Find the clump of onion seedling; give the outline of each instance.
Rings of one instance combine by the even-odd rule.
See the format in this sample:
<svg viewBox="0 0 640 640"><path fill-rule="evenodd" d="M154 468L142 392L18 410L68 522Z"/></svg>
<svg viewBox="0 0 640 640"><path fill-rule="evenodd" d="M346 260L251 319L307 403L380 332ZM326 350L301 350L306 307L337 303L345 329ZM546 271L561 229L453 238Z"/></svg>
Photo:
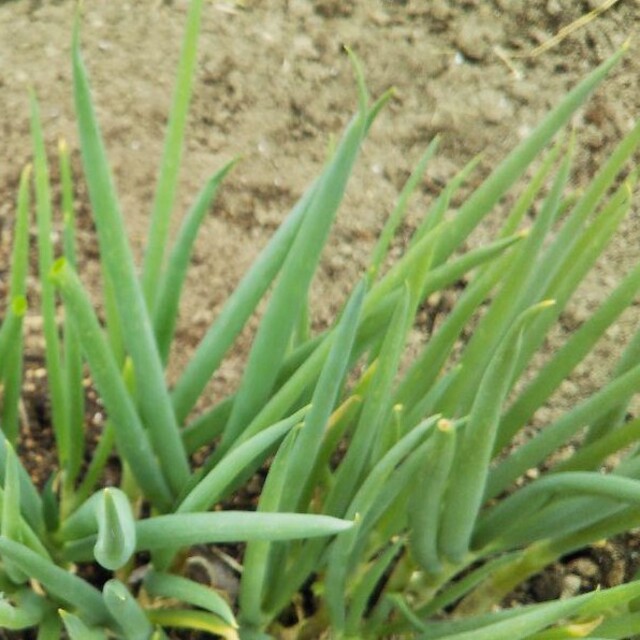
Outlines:
<svg viewBox="0 0 640 640"><path fill-rule="evenodd" d="M585 78L453 213L448 205L476 165L465 167L430 205L401 258L386 268L388 249L438 142L430 144L400 195L361 278L330 328L315 334L308 330L307 295L361 144L390 94L371 102L356 58L359 107L323 170L294 207L227 302L172 388L164 376L194 239L232 162L216 172L196 197L170 247L168 234L194 68L202 1L192 0L143 264L137 273L94 110L76 28L73 46L74 95L84 171L100 247L104 320L100 320L76 270L72 175L67 148L60 146L63 255L55 257L49 240L54 219L44 141L35 97L32 101L33 166L24 170L18 192L9 293L0 330L1 427L0 454L0 628L38 628L38 638L162 638L174 628L200 630L230 638L369 638L402 637L509 640L578 637L625 638L640 631L636 607L640 590L638 582L569 599L497 611L508 592L550 563L596 541L640 526L639 420L625 420L627 405L640 386L640 333L629 342L605 385L521 445L505 449L639 293L640 265L632 270L592 315L539 370L530 366L553 325L629 210L637 173L618 181L640 140L639 124L620 143L581 195L569 193L572 143L548 145L623 54L618 53ZM45 356L59 469L43 491L38 491L17 456L29 223L32 195L35 203ZM186 578L186 556L193 545L246 541L238 598ZM265 295L267 302L238 386L232 394L193 417L197 402L231 346ZM424 300L464 278L469 282L452 309L410 363L401 367L407 340ZM532 165L534 169L491 244L459 252L469 235ZM87 469L81 467L85 452L83 373L86 366L108 417ZM269 460L270 464L256 512L216 510ZM573 454L524 486L516 481L570 440L576 444ZM114 450L123 465L119 486L104 487L104 466ZM84 565L99 564L111 577L102 585L82 579ZM541 208L530 229L522 231L526 211L538 200ZM192 465L192 454L206 445L211 449L202 466ZM603 461L621 451L618 464L602 474ZM59 305L64 310L62 327L55 322ZM313 606L300 607L302 591Z"/></svg>

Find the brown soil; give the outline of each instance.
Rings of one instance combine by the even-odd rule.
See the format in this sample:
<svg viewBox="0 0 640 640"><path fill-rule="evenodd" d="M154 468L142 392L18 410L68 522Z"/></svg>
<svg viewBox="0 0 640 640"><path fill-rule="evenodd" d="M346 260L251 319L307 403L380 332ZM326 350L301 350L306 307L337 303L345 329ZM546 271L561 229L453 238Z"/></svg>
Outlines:
<svg viewBox="0 0 640 640"><path fill-rule="evenodd" d="M337 136L357 105L352 73L342 46L349 45L361 58L374 96L394 85L396 94L371 131L316 282L312 302L318 327L328 323L367 262L370 249L402 185L427 143L437 134L443 135L439 155L429 168L405 226L408 233L444 182L473 156L483 151L480 175L485 175L567 90L639 29L640 7L636 0L621 0L595 20L537 56L530 52L566 25L600 4L601 0L529 2L464 0L392 1L285 0L267 1L205 2L198 69L176 210L176 222L206 178L234 155L241 154L244 160L232 173L198 241L182 309L182 318L170 371L175 376L237 282L293 202L321 168L331 136ZM128 2L86 2L82 30L83 48L131 239L138 258L142 252L187 4L186 0ZM27 89L34 88L40 100L47 139L53 154L57 139L63 137L77 150L71 95L70 38L74 1L4 0L0 10L0 120L4 161L0 165L0 294L7 281L7 249L19 172L30 156ZM600 91L574 119L579 144L573 177L575 187L584 187L601 161L638 118L640 59L637 41ZM620 234L579 293L550 346L574 329L639 258L640 227L637 204ZM610 331L595 353L553 399L555 408L568 407L600 385L639 319L636 306ZM81 187L78 193L82 273L89 286L98 283L96 248L87 217L86 199ZM248 331L214 380L208 398L215 398L238 379L241 359L251 336ZM36 338L39 323L35 309L29 321L28 357L34 371L42 366L42 346ZM473 243L489 239L500 219L499 212L470 239ZM29 416L46 406L37 393L30 393Z"/></svg>

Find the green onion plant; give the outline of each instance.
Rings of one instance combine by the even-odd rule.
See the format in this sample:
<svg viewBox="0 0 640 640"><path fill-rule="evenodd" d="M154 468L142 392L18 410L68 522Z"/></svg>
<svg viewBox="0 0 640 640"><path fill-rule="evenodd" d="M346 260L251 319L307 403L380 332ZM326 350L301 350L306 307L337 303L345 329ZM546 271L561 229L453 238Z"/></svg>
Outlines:
<svg viewBox="0 0 640 640"><path fill-rule="evenodd" d="M632 337L604 385L525 440L514 440L640 291L640 265L630 271L591 316L538 368L532 365L549 332L629 211L638 173L627 166L640 142L640 123L620 143L581 194L569 190L573 142L557 135L624 53L620 51L577 85L454 211L450 205L478 163L466 166L432 202L400 258L390 265L388 249L438 143L431 143L403 189L365 269L330 328L314 333L309 328L308 293L363 139L392 93L370 100L358 60L352 55L360 104L322 171L293 208L226 303L172 387L165 374L194 240L233 161L215 172L195 199L174 239L169 233L194 71L203 0L192 0L144 257L137 270L95 112L76 25L72 46L73 86L82 162L100 248L103 314L99 315L76 270L74 179L66 144L59 145L61 206L54 208L44 137L35 96L30 100L34 163L24 169L18 190L9 286L0 332L0 485L0 628L20 631L33 628L37 639L161 639L195 630L227 638L411 638L465 640L640 637L640 581L547 603L507 608L499 606L514 588L567 554L640 525L640 421L626 418L629 401L640 388L640 332ZM40 296L51 419L59 463L46 487L37 489L18 456L30 217L34 201ZM187 572L191 547L246 542L237 574L238 594L194 581ZM199 409L207 385L261 301L267 301L236 390L210 407ZM452 309L407 363L405 352L418 312L431 296L465 278L466 285ZM528 177L491 243L462 251L466 239L526 173ZM86 443L84 379L88 374L108 416L97 445ZM255 511L224 510L225 502L260 468L268 469ZM107 487L104 471L114 452L122 463L119 481ZM51 229L62 228L61 255L53 255ZM549 462L549 456L570 442L573 448L562 462ZM535 202L540 207L529 229L522 222ZM544 466L545 471L524 482L526 471ZM206 451L201 465L192 462L198 450Z"/></svg>

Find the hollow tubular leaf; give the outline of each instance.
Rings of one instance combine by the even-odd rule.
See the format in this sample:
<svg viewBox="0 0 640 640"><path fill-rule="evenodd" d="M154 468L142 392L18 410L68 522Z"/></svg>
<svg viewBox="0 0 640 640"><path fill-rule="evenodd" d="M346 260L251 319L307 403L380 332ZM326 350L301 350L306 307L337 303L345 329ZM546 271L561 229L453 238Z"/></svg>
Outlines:
<svg viewBox="0 0 640 640"><path fill-rule="evenodd" d="M174 627L180 629L184 629L208 632L214 636L232 639L238 638L235 630L217 616L208 612L189 609L150 609L148 613L150 619L153 623L167 627ZM157 630L151 640L165 640L166 636L161 630Z"/></svg>
<svg viewBox="0 0 640 640"><path fill-rule="evenodd" d="M500 493L513 481L530 468L535 467L553 451L559 447L583 426L596 419L617 405L619 401L640 388L640 365L636 365L633 369L613 380L552 423L528 442L517 449L490 471L485 497L490 498Z"/></svg>
<svg viewBox="0 0 640 640"><path fill-rule="evenodd" d="M26 165L21 173L17 199L16 218L14 229L9 290L11 298L26 295L26 282L28 266L29 226L30 194L29 188L32 171L32 165Z"/></svg>
<svg viewBox="0 0 640 640"><path fill-rule="evenodd" d="M235 445L246 440L288 414L300 404L303 395L316 380L326 359L334 336L330 332L317 346L309 356L273 394L270 399L262 408L246 428Z"/></svg>
<svg viewBox="0 0 640 640"><path fill-rule="evenodd" d="M608 456L620 451L640 440L640 419L636 419L621 425L616 429L604 435L595 441L580 448L569 458L559 463L549 470L553 473L571 471L579 471L596 470Z"/></svg>
<svg viewBox="0 0 640 640"><path fill-rule="evenodd" d="M431 142L416 165L404 186L400 194L396 205L393 211L387 220L381 232L377 243L372 253L370 269L370 272L374 274L378 273L383 262L386 257L391 242L400 224L406 213L410 199L421 180L422 180L428 163L436 153L439 142L439 138L435 137Z"/></svg>
<svg viewBox="0 0 640 640"><path fill-rule="evenodd" d="M346 307L336 330L336 335L314 391L310 412L305 416L304 424L294 444L294 451L288 459L287 477L283 487L282 506L283 510L297 510L301 497L307 494L309 480L313 474L327 424L334 410L340 389L346 376L366 289L365 281L361 281L354 291Z"/></svg>
<svg viewBox="0 0 640 640"><path fill-rule="evenodd" d="M40 537L35 533L33 528L21 517L17 522L15 541L19 541L22 544L38 554L43 558L47 560L51 560L51 555L43 543ZM4 508L4 489L0 489L0 514ZM0 573L0 580L7 579L5 575ZM19 583L25 580L18 578L15 582ZM8 590L3 581L2 586ZM16 572L17 577L20 572ZM6 564L10 564L9 560Z"/></svg>
<svg viewBox="0 0 640 640"><path fill-rule="evenodd" d="M261 541L255 540L249 542L246 549L244 559L244 567L239 599L241 612L241 622L251 627L260 628L264 622L263 601L267 589L273 582L273 571L278 569L281 565L277 562L279 552L283 550L281 546L275 549L269 541ZM257 510L262 513L277 512L282 509L282 498L287 479L287 468L292 456L299 431L297 430L289 433L287 437L279 449L272 463L263 488Z"/></svg>
<svg viewBox="0 0 640 640"><path fill-rule="evenodd" d="M534 130L529 137L522 141L494 170L490 175L473 193L461 207L456 216L457 224L443 241L434 259L434 264L438 265L452 253L516 180L520 177L527 167L539 154L544 147L569 120L572 115L588 97L595 88L618 62L624 53L626 46L594 70L573 89L562 100L542 121Z"/></svg>
<svg viewBox="0 0 640 640"><path fill-rule="evenodd" d="M501 419L500 430L496 445L496 452L507 444L516 431L530 419L534 413L550 396L553 392L583 358L590 353L594 345L607 329L632 302L640 288L640 264L632 270L591 317L582 325L552 357L514 401Z"/></svg>
<svg viewBox="0 0 640 640"><path fill-rule="evenodd" d="M628 135L619 143L589 184L568 215L565 222L548 249L545 258L545 272L554 276L562 272L566 258L567 253L572 250L576 241L580 236L580 230L598 206L602 198L615 182L616 178L640 143L640 120ZM527 295L531 296L536 289L543 287L547 281L546 277L530 284Z"/></svg>
<svg viewBox="0 0 640 640"><path fill-rule="evenodd" d="M363 313L365 317L370 316L386 302L392 292L402 287L403 283L409 279L411 275L425 260L425 256L431 256L438 242L443 231L447 225L443 223L427 234L398 261L391 268L384 277L373 285L367 296Z"/></svg>
<svg viewBox="0 0 640 640"><path fill-rule="evenodd" d="M177 75L177 82L174 92L172 106L168 123L161 165L158 178L151 217L149 236L144 259L142 280L144 292L149 309L153 309L161 275L170 223L171 212L173 208L183 146L184 133L192 90L193 79L197 61L197 45L200 28L203 0L193 0L189 4L182 48Z"/></svg>
<svg viewBox="0 0 640 640"><path fill-rule="evenodd" d="M275 541L330 536L348 530L354 523L328 516L299 514L272 514L238 511L208 513L163 515L140 521L136 525L136 551L151 550L174 549L201 544L256 540ZM84 560L92 558L92 549L95 542L95 535L67 545L67 557L71 560Z"/></svg>
<svg viewBox="0 0 640 640"><path fill-rule="evenodd" d="M24 337L22 330L23 318L27 308L26 295L26 286L29 251L29 222L31 165L27 165L21 173L16 210L16 219L14 227L9 288L9 299L10 303L0 330L0 382L3 386L3 399L0 409L0 422L4 436L11 444L15 445L19 429L19 406L22 390Z"/></svg>
<svg viewBox="0 0 640 640"><path fill-rule="evenodd" d="M3 432L9 441L15 443L17 438L19 427L19 410L20 396L22 384L22 370L23 338L20 330L18 336L8 353L3 360L3 366L6 370L3 385L3 403L0 409L0 420Z"/></svg>
<svg viewBox="0 0 640 640"><path fill-rule="evenodd" d="M336 474L335 484L327 499L325 507L328 513L339 515L344 514L354 495L365 471L371 464L373 449L388 416L390 408L391 390L396 373L400 355L406 337L407 321L410 314L411 296L409 288L405 286L387 331L380 353L378 367L374 373L348 450Z"/></svg>
<svg viewBox="0 0 640 640"><path fill-rule="evenodd" d="M484 548L492 552L502 549L532 548L539 541L562 539L591 529L615 514L622 514L626 509L625 505L610 499L569 493L567 496L549 500L547 496L541 494L535 497L539 507L522 514L516 523L512 523L491 545ZM584 546L597 542L597 537L585 542ZM549 537L549 531L553 531L553 536Z"/></svg>
<svg viewBox="0 0 640 640"><path fill-rule="evenodd" d="M63 333L63 350L66 423L68 431L69 447L68 463L65 476L65 484L69 487L73 486L80 469L84 450L84 414L85 416L82 358L81 347L70 318L65 314ZM75 228L74 195L72 175L68 146L64 140L60 140L58 147L63 221L63 237L64 255L73 269L77 268Z"/></svg>
<svg viewBox="0 0 640 640"><path fill-rule="evenodd" d="M529 638L530 634L564 618L584 619L585 616L594 617L606 612L612 608L627 608L640 591L637 582L619 586L553 602L510 609L498 613L475 616L465 620L446 622L432 626L423 638L454 638L458 640L467 640L499 638L506 640L513 638ZM446 635L456 627L465 629L465 633ZM492 618L504 618L492 626ZM438 626L442 627L441 632L436 631ZM537 625L546 619L546 624ZM532 623L527 632L527 623ZM509 630L515 635L507 635ZM496 633L495 637L488 632ZM475 631L478 635L472 635Z"/></svg>
<svg viewBox="0 0 640 640"><path fill-rule="evenodd" d="M93 455L80 485L73 494L72 505L73 509L70 509L70 513L80 505L85 502L93 491L106 465L115 443L115 435L112 421L107 421L104 427L99 441L93 451Z"/></svg>
<svg viewBox="0 0 640 640"><path fill-rule="evenodd" d="M223 498L236 482L239 476L244 477L255 470L273 448L304 416L309 409L304 409L266 429L234 448L207 474L200 480L182 501L177 509L179 513L206 511Z"/></svg>
<svg viewBox="0 0 640 640"><path fill-rule="evenodd" d="M153 632L153 627L146 614L124 584L115 578L105 582L103 589L103 596L105 604L111 615L128 640L149 640Z"/></svg>
<svg viewBox="0 0 640 640"><path fill-rule="evenodd" d="M585 472L564 472L550 475L540 479L519 490L490 510L478 523L474 537L474 544L482 546L506 533L511 526L518 523L519 519L538 509L533 506L539 503L537 497L542 497L547 501L558 495L563 496L574 493L603 497L619 502L627 502L636 505L640 503L640 481L616 476Z"/></svg>
<svg viewBox="0 0 640 640"><path fill-rule="evenodd" d="M38 631L37 640L59 640L62 634L63 625L58 611L49 610L40 622L38 626Z"/></svg>
<svg viewBox="0 0 640 640"><path fill-rule="evenodd" d="M11 445L5 440L6 452L4 482L3 486L2 515L0 532L3 537L18 542L22 542L21 536L22 522L20 510L20 485L18 471L18 461L15 453ZM21 571L9 560L5 559L3 568L14 583L20 584L27 581L28 575Z"/></svg>
<svg viewBox="0 0 640 640"><path fill-rule="evenodd" d="M397 386L395 402L403 405L408 413L412 413L418 403L433 387L460 335L480 306L508 269L515 256L511 252L502 256L485 271L469 286L442 324L410 366L408 371ZM441 405L437 404L435 408L439 412ZM423 416L417 415L418 421Z"/></svg>
<svg viewBox="0 0 640 640"><path fill-rule="evenodd" d="M423 290L431 268L433 252L429 250L424 252L420 260L413 269L405 274L406 279L400 293L398 304L391 319L385 337L380 327L378 331L383 337L377 359L378 365L364 399L362 411L349 449L337 473L336 483L328 497L326 507L329 513L342 514L350 501L357 483L367 467L371 468L395 445L402 435L399 429L390 429L389 422L394 410L393 391L403 349L420 301Z"/></svg>
<svg viewBox="0 0 640 640"><path fill-rule="evenodd" d="M450 421L441 418L437 424L433 437L433 446L429 451L413 488L409 506L408 516L410 531L411 551L418 564L430 574L438 574L442 569L438 551L438 533L441 516L441 510L454 457L456 442L456 430Z"/></svg>
<svg viewBox="0 0 640 640"><path fill-rule="evenodd" d="M81 618L64 610L60 610L59 614L70 640L107 640L108 636L105 632L99 629L89 627Z"/></svg>
<svg viewBox="0 0 640 640"><path fill-rule="evenodd" d="M607 438L611 433L619 428L625 422L628 411L628 406L633 394L633 392L627 396L620 399L616 406L611 407L609 411L590 424L584 442L585 445L593 444L602 438ZM638 360L640 353L640 331L639 329L627 344L612 373L612 377L618 377L633 368Z"/></svg>
<svg viewBox="0 0 640 640"><path fill-rule="evenodd" d="M167 266L158 284L159 291L156 295L153 320L156 338L162 361L166 364L174 334L180 297L198 230L216 195L220 183L238 161L234 160L228 163L211 177L198 196L192 207L186 215L170 254Z"/></svg>
<svg viewBox="0 0 640 640"><path fill-rule="evenodd" d="M23 320L28 306L25 297L19 295L12 299L3 322L0 327L0 382L3 387L3 400L0 415L0 420L4 435L11 444L15 443L18 433L18 406L20 398L22 383L23 359Z"/></svg>
<svg viewBox="0 0 640 640"><path fill-rule="evenodd" d="M121 454L129 463L138 483L147 496L160 508L168 508L171 499L169 491L150 445L147 434L141 423L132 400L126 388L115 360L97 320L93 307L77 276L66 263L64 259L60 259L55 265L52 276L61 293L67 309L76 325L83 349L91 370L94 382L108 411L115 430L116 440Z"/></svg>
<svg viewBox="0 0 640 640"><path fill-rule="evenodd" d="M345 626L347 634L351 636L357 636L360 627L366 619L366 609L375 598L375 591L384 576L402 549L402 540L397 540L389 545L371 564L354 589L351 598Z"/></svg>
<svg viewBox="0 0 640 640"><path fill-rule="evenodd" d="M507 617L503 620L494 621L496 616L487 615L462 619L457 623L433 625L427 632L418 637L422 640L433 640L441 638L448 640L523 640L540 629L544 629L560 619L574 615L579 611L581 603L575 599L560 601L512 609L513 615Z"/></svg>
<svg viewBox="0 0 640 640"><path fill-rule="evenodd" d="M640 516L637 507L633 506L621 509L613 510L605 517L577 531L572 531L565 535L560 535L552 540L542 541L541 545L545 544L549 551L556 559L577 550L584 548L601 540L609 539L621 533L630 531L640 526Z"/></svg>
<svg viewBox="0 0 640 640"><path fill-rule="evenodd" d="M38 240L38 267L41 285L41 309L45 339L45 356L51 404L53 429L61 465L65 470L68 466L70 454L68 428L66 424L65 394L61 356L56 317L54 288L48 277L54 258L51 240L52 226L52 215L48 165L38 105L33 94L30 101L31 111L31 130L34 149L34 171Z"/></svg>
<svg viewBox="0 0 640 640"><path fill-rule="evenodd" d="M596 626L594 634L586 636L590 640L623 640L639 633L640 633L640 612L636 611L626 613L618 613L617 615L609 617L603 620ZM539 640L535 638L531 640ZM544 638L539 639L544 640Z"/></svg>
<svg viewBox="0 0 640 640"><path fill-rule="evenodd" d="M332 160L319 181L313 197L286 259L252 346L231 415L225 429L220 447L223 452L239 437L242 431L269 397L284 359L291 334L301 311L323 247L344 192L363 137L367 113L361 112L350 124Z"/></svg>
<svg viewBox="0 0 640 640"><path fill-rule="evenodd" d="M20 630L35 626L41 621L46 611L46 607L44 599L29 590L23 590L12 596L13 603L9 602L4 596L0 596L0 628L11 630Z"/></svg>
<svg viewBox="0 0 640 640"><path fill-rule="evenodd" d="M458 337L473 315L492 289L510 269L519 254L512 252L497 259L495 263L488 263L470 284L442 325L411 364L407 372L399 384L396 393L396 402L403 405L409 414L416 415L410 423L415 425L425 414L416 413L415 406L429 391L433 385ZM501 239L513 235L541 189L559 154L560 145L556 144L548 154L515 204L500 233ZM447 267L447 263L433 269L431 278L439 271ZM453 189L454 178L445 190Z"/></svg>
<svg viewBox="0 0 640 640"><path fill-rule="evenodd" d="M500 256L508 249L523 242L528 236L528 231L523 231L497 240L487 245L473 249L463 255L432 270L428 275L425 282L424 289L421 293L421 299L425 299L432 293L443 290L455 283L475 269L485 266Z"/></svg>
<svg viewBox="0 0 640 640"><path fill-rule="evenodd" d="M284 363L282 379L278 381L281 385L240 436L239 441L246 440L285 415L293 408L300 405L300 397L316 382L330 349L335 335L334 328L310 341L310 349L306 345L298 350ZM349 366L352 366L368 347L371 340L380 335L381 327L386 327L396 306L398 295L390 295L384 306L383 313L360 323Z"/></svg>
<svg viewBox="0 0 640 640"><path fill-rule="evenodd" d="M11 302L7 310L6 315L0 327L0 355L4 356L0 362L0 378L4 376L8 361L8 355L19 338L22 330L22 321L27 309L27 300L22 296L16 296Z"/></svg>
<svg viewBox="0 0 640 640"><path fill-rule="evenodd" d="M466 181L479 164L480 156L476 156L448 182L444 189L433 204L428 210L418 227L409 241L409 250L442 221L449 208L450 203L453 196Z"/></svg>
<svg viewBox="0 0 640 640"><path fill-rule="evenodd" d="M172 401L177 418L181 422L186 418L222 360L225 354L246 323L264 294L272 283L283 263L316 191L317 183L314 183L305 193L276 232L228 299L217 319L204 336L172 391Z"/></svg>
<svg viewBox="0 0 640 640"><path fill-rule="evenodd" d="M519 376L531 360L532 356L543 342L550 328L563 310L585 276L593 266L613 236L616 230L629 211L631 204L632 186L636 181L639 174L635 173L630 175L627 181L621 185L602 209L598 216L571 245L570 250L564 253L561 265L557 273L549 280L542 293L543 297L555 299L556 305L546 314L542 314L532 323L527 342L523 345L514 375ZM536 287L540 286L540 282L533 282ZM544 283L545 278L541 275L540 281ZM545 254L544 261L549 257Z"/></svg>
<svg viewBox="0 0 640 640"><path fill-rule="evenodd" d="M540 299L524 298L523 294L529 281L538 279L540 270L537 260L545 239L558 213L561 201L562 193L568 181L571 156L567 154L554 180L549 193L544 202L542 208L524 242L519 246L513 262L502 280L500 289L494 297L485 313L474 328L473 334L465 348L460 362L466 372L457 385L449 391L450 398L443 399L442 411L454 415L465 415L471 407L479 381L493 353L515 319L527 306Z"/></svg>
<svg viewBox="0 0 640 640"><path fill-rule="evenodd" d="M98 534L94 552L95 557L99 564L105 568L114 571L124 566L131 558L135 549L135 519L127 496L117 488L106 488L101 493L101 500L97 503L96 516L98 527Z"/></svg>
<svg viewBox="0 0 640 640"><path fill-rule="evenodd" d="M194 453L198 448L207 444L213 441L220 436L229 417L232 406L235 397L231 395L222 400L212 408L197 417L192 421L183 429L182 434L186 449L189 454Z"/></svg>
<svg viewBox="0 0 640 640"><path fill-rule="evenodd" d="M45 529L42 511L42 500L29 475L25 468L17 460L20 485L20 494L21 498L20 503L21 512L28 524L39 534L43 533ZM7 449L4 438L0 438L0 476L4 478L6 471Z"/></svg>
<svg viewBox="0 0 640 640"><path fill-rule="evenodd" d="M58 145L58 155L60 174L61 192L63 223L63 235L64 255L75 269L77 265L75 227L75 214L73 201L74 197L73 180L68 145L65 140L61 138Z"/></svg>
<svg viewBox="0 0 640 640"><path fill-rule="evenodd" d="M453 562L460 562L468 552L474 525L482 503L502 405L511 384L513 371L524 331L533 318L550 304L546 301L533 306L520 315L496 351L482 379L454 460L449 483L447 489L440 533L439 547L444 555Z"/></svg>
<svg viewBox="0 0 640 640"><path fill-rule="evenodd" d="M230 607L226 600L213 589L183 577L157 571L150 569L145 576L144 587L151 596L175 599L207 610L215 614L232 627L237 628L237 623Z"/></svg>
<svg viewBox="0 0 640 640"><path fill-rule="evenodd" d="M414 615L419 618L426 619L430 616L442 610L446 607L460 600L468 593L505 565L515 560L520 555L517 553L509 553L497 557L487 562L453 583L449 583L438 595L430 599L426 605L418 606L414 608Z"/></svg>
<svg viewBox="0 0 640 640"><path fill-rule="evenodd" d="M456 384L457 379L461 375L463 370L460 365L456 365L444 374L428 389L424 395L411 409L411 411L405 411L404 418L405 425L407 430L411 429L414 425L418 424L423 417L434 414L440 405L442 398L449 388ZM398 405L404 407L400 402Z"/></svg>
<svg viewBox="0 0 640 640"><path fill-rule="evenodd" d="M109 616L102 600L101 594L86 581L57 566L21 544L0 535L0 555L14 563L24 573L39 581L51 596L59 600L74 606L89 624L109 622Z"/></svg>
<svg viewBox="0 0 640 640"><path fill-rule="evenodd" d="M98 491L85 500L77 509L60 523L59 538L66 541L85 537L97 533L98 529L98 523L97 516L103 496L102 491Z"/></svg>
<svg viewBox="0 0 640 640"><path fill-rule="evenodd" d="M167 481L174 494L178 494L189 477L189 465L169 396L151 322L136 272L107 158L91 98L89 83L79 47L79 32L76 24L72 49L75 103L83 161L101 249L101 258L114 288L115 298L122 325L124 341L133 361L141 413Z"/></svg>
<svg viewBox="0 0 640 640"><path fill-rule="evenodd" d="M361 559L355 550L359 542L363 540L366 530L379 514L380 498L392 474L399 475L399 465L413 452L423 456L424 452L420 445L432 430L440 417L436 415L425 420L393 446L373 468L362 484L346 509L347 517L354 517L357 525L336 541L331 548L326 580L326 600L333 627L338 630L343 629L346 623L346 610L345 593L347 577L350 569ZM427 441L426 448L431 445Z"/></svg>
<svg viewBox="0 0 640 640"><path fill-rule="evenodd" d="M362 404L362 397L358 394L359 389L355 388L350 396L339 406L335 410L329 419L313 473L308 485L315 487L324 487L327 483L326 474L330 464L331 457L336 451L349 426L354 423Z"/></svg>

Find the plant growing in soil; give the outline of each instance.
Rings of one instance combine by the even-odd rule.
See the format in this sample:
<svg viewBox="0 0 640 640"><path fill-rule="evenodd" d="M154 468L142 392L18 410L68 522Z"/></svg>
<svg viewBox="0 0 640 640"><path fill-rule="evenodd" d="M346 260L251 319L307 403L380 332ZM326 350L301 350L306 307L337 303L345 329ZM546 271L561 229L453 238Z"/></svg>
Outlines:
<svg viewBox="0 0 640 640"><path fill-rule="evenodd" d="M582 195L567 194L572 145L561 142L545 148L621 56L621 52L595 70L451 213L448 205L474 168L473 162L442 190L396 263L387 267L388 248L437 143L430 145L406 185L372 253L371 262L331 327L314 335L308 328L307 293L359 148L388 94L371 104L356 60L359 107L322 173L297 203L228 301L172 389L164 375L194 238L231 163L214 175L196 199L169 251L168 232L193 73L202 1L190 4L176 91L141 276L137 274L93 107L76 31L73 48L74 90L84 169L100 246L104 315L101 322L75 269L73 183L66 148L60 150L64 248L56 261L51 248L52 209L46 155L36 101L32 100L33 170L45 355L59 470L40 493L16 456L26 294L31 168L23 172L18 195L9 292L0 333L1 424L0 457L0 627L15 630L37 628L37 638L121 638L163 638L174 629L200 630L229 638L404 637L507 640L577 637L626 638L640 631L640 582L542 604L495 610L511 590L558 558L602 539L640 526L640 459L634 446L640 434L640 420L626 420L626 406L640 387L640 333L630 341L606 385L525 441L509 446L640 290L640 265L630 272L595 312L542 367L531 366L545 338L628 211L637 173L619 177L640 141L640 124L624 138ZM190 546L246 540L238 599L184 576ZM269 290L269 298L236 392L194 418L192 410L232 344ZM453 308L407 365L402 358L418 312L428 297L464 279L468 283ZM536 167L492 243L460 253L464 240L533 163ZM109 418L86 470L81 463L85 453L83 370L86 365ZM270 459L256 512L214 511ZM104 486L105 464L114 447L123 467L118 486ZM537 200L541 207L530 229L520 230L526 214ZM575 446L560 463L548 458L568 441ZM531 481L519 482L526 471L543 465L545 470ZM190 457L204 446L209 453L197 469Z"/></svg>

